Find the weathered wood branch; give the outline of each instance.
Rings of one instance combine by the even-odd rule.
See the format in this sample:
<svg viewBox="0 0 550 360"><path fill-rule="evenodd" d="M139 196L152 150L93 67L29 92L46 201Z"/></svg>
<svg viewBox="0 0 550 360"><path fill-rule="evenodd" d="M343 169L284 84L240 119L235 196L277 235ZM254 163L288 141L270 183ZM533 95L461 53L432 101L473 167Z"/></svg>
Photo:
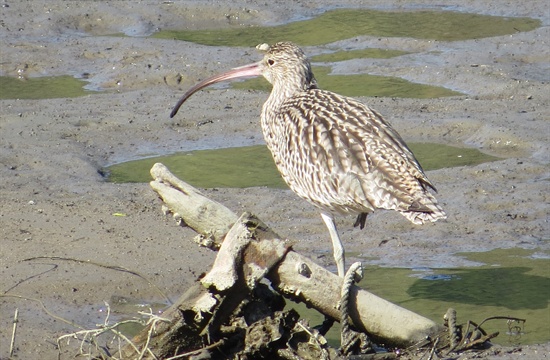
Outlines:
<svg viewBox="0 0 550 360"><path fill-rule="evenodd" d="M238 216L221 204L209 199L202 195L200 191L176 177L164 165L156 163L150 171L154 180L150 182L150 186L157 192L176 219L181 219L191 228L195 230L199 234L201 238L200 242L206 243L211 240L209 247L219 248L225 236L231 227L237 220Z"/></svg>
<svg viewBox="0 0 550 360"><path fill-rule="evenodd" d="M300 301L329 317L339 321L338 303L342 279L321 267L309 259L289 249L289 242L284 240L254 216L246 213L239 218L224 206L207 198L197 190L173 176L163 164L155 164L151 171L154 180L150 184L163 200L171 212L180 216L185 223L204 236L211 237L215 243L223 241L212 269L201 281L201 286L195 285L161 316L167 321L157 323L154 332L149 332L150 327L134 338L138 348L148 341L149 348L158 356L173 354L176 348L197 349L192 344L200 344L200 337L176 340L177 335L185 332L185 328L194 323L196 334L206 332L201 327L215 328L221 324L264 276L271 281L272 286L287 297ZM441 327L430 320L378 297L358 287L353 287L350 302L350 318L356 328L388 344L404 347L414 344L441 331ZM128 347L123 354L129 354L134 350Z"/></svg>
<svg viewBox="0 0 550 360"><path fill-rule="evenodd" d="M266 226L250 214L244 213L235 223L226 235L211 270L182 296L178 301L162 314L162 320L150 325L132 340L136 348L142 348L146 343L148 349L155 354L156 358L165 358L176 354L179 349L202 349L204 336L214 337L220 327L250 293L269 270L283 258L288 249L288 243L281 241L275 241L264 234L269 232ZM128 346L121 351L122 358L135 358L135 347Z"/></svg>
<svg viewBox="0 0 550 360"><path fill-rule="evenodd" d="M223 205L208 199L199 191L172 175L164 165L156 163L150 172L155 179L151 184L167 204L172 212L179 213L188 225L201 234L208 234L212 233L221 234L236 221L237 216ZM282 261L267 277L283 291L288 294L299 294L306 303L322 310L323 313L338 320L338 311L335 307L338 301L342 280L337 276L297 253L291 250ZM397 306L366 291L358 288L354 291L358 310L361 314L352 315L356 324L363 324L362 328L372 334L378 334L384 337L402 339L407 343L419 340L413 333L422 338L437 326L430 320ZM271 240L280 239L280 237L270 229L264 226L262 236ZM175 186L185 192L169 193L163 192L157 184L164 184L165 189ZM372 323L379 324L376 328L372 328Z"/></svg>

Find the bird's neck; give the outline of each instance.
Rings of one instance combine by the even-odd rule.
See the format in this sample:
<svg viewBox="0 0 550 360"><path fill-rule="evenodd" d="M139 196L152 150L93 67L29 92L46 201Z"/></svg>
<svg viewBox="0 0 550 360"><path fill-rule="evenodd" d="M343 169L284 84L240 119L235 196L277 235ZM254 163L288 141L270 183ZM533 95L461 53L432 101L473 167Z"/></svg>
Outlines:
<svg viewBox="0 0 550 360"><path fill-rule="evenodd" d="M277 111L281 105L284 101L293 97L302 92L312 89L317 88L317 84L315 79L312 74L310 78L304 78L304 81L299 82L285 81L279 81L273 84L272 90L269 96L264 105L264 112L267 108L272 111Z"/></svg>
<svg viewBox="0 0 550 360"><path fill-rule="evenodd" d="M305 75L297 78L280 77L271 80L273 87L271 92L262 109L261 120L261 124L265 139L267 144L270 149L274 146L276 139L280 138L284 134L277 134L277 132L285 127L277 122L282 120L278 115L284 102L291 99L308 90L317 88L317 84L313 74L308 66Z"/></svg>
<svg viewBox="0 0 550 360"><path fill-rule="evenodd" d="M267 108L272 111L276 111L286 99L290 98L296 94L297 90L293 89L278 89L274 87L264 105L264 110Z"/></svg>
<svg viewBox="0 0 550 360"><path fill-rule="evenodd" d="M285 137L285 127L283 123L282 124L283 118L280 116L281 108L285 102L309 90L317 87L315 80L301 86L288 86L280 87L275 84L268 98L262 107L261 122L262 131L268 148L274 153L279 144Z"/></svg>

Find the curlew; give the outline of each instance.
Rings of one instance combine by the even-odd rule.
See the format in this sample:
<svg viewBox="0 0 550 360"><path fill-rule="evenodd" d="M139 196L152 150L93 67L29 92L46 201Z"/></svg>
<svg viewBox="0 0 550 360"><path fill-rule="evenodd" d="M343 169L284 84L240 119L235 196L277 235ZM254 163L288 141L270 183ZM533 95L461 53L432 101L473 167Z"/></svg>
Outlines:
<svg viewBox="0 0 550 360"><path fill-rule="evenodd" d="M429 190L435 191L435 187L428 179L418 161L400 136L380 114L357 100L318 88L310 63L302 50L291 42L280 42L270 46L264 43L256 47L266 54L261 61L233 69L227 72L206 79L189 89L177 103L170 115L174 116L185 101L194 93L207 86L218 82L237 78L263 76L272 84L272 90L262 109L261 116L261 127L268 148L281 175L291 190L320 209L321 215L330 233L338 275L344 277L345 267L344 249L333 218L337 214L358 214L354 226L364 228L367 215L377 209L396 210L414 224L422 224L447 217Z"/></svg>

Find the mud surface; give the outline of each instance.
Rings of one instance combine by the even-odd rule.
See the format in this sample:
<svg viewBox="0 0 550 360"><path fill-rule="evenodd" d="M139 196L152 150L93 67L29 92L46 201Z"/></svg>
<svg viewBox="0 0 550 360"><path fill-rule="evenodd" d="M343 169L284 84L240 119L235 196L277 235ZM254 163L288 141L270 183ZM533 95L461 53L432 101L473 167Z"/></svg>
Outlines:
<svg viewBox="0 0 550 360"><path fill-rule="evenodd" d="M144 38L159 28L202 28L274 24L313 15L337 2L318 0L299 5L282 2L237 1L230 5L218 5L213 2L77 2L57 1L3 1L0 23L0 75L48 76L69 74L90 78L90 88L105 90L99 94L66 99L0 101L0 288L4 294L40 300L49 311L86 328L105 321L104 304L114 294L148 301L167 302L149 282L128 273L97 266L97 262L140 272L173 300L210 266L215 254L192 243L193 231L180 228L162 214L157 197L146 184L114 184L105 182L99 170L106 165L146 155L188 150L263 143L258 114L267 94L232 90L210 90L195 95L173 121L167 116L184 89L207 75L258 60L260 56L250 48L215 48L191 43ZM402 1L338 1L338 6L361 6L382 9L429 9L452 10L504 16L525 16L542 19L543 26L531 32L459 42L360 37L330 44L338 48L383 48L404 50L414 53L389 60L346 61L333 69L335 73L366 72L377 75L391 75L464 92L467 96L427 100L378 98L361 99L387 117L407 141L443 143L477 148L506 160L474 166L431 171L428 175L439 191L438 196L450 219L417 228L396 213L380 212L368 217L368 231L352 230L353 218L339 218L339 226L347 251L374 258L373 265L445 267L470 265L457 252L517 247L548 250L550 75L550 20L547 1L454 1L452 6L441 6L439 1L421 0L412 4ZM208 195L237 212L252 211L282 235L298 240L295 249L332 268L331 245L318 211L289 191L254 188L205 190ZM17 354L20 359L56 359L55 338L76 328L46 313L37 301L5 296L0 299L0 358L7 358L13 311L19 307ZM550 350L547 343L515 349L498 347L491 359L539 359ZM311 55L322 53L323 46L304 48ZM95 264L78 263L50 257L85 260ZM130 35L125 37L103 36L119 33ZM183 75L180 85L175 80L179 73Z"/></svg>

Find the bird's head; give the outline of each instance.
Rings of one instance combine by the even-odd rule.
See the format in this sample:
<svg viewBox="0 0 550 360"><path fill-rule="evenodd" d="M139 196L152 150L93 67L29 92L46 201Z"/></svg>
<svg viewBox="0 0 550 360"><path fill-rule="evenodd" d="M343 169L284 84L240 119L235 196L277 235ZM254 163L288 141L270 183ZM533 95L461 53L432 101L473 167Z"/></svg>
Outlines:
<svg viewBox="0 0 550 360"><path fill-rule="evenodd" d="M218 75L213 76L202 81L188 90L178 102L172 111L170 117L174 116L185 101L196 92L205 87L219 82L238 78L249 77L254 77L262 75L273 85L275 92L282 93L292 93L298 91L305 90L312 87L316 87L316 83L311 68L310 63L302 50L296 45L290 42L280 42L273 45L261 44L257 46L257 49L265 53L264 57L261 61L251 64L239 67Z"/></svg>
<svg viewBox="0 0 550 360"><path fill-rule="evenodd" d="M259 50L265 52L264 58L259 62L262 75L275 87L286 87L291 86L304 90L310 87L311 84L315 82L310 63L303 51L296 45L290 42L280 42L270 46L266 44L261 44L256 47Z"/></svg>

